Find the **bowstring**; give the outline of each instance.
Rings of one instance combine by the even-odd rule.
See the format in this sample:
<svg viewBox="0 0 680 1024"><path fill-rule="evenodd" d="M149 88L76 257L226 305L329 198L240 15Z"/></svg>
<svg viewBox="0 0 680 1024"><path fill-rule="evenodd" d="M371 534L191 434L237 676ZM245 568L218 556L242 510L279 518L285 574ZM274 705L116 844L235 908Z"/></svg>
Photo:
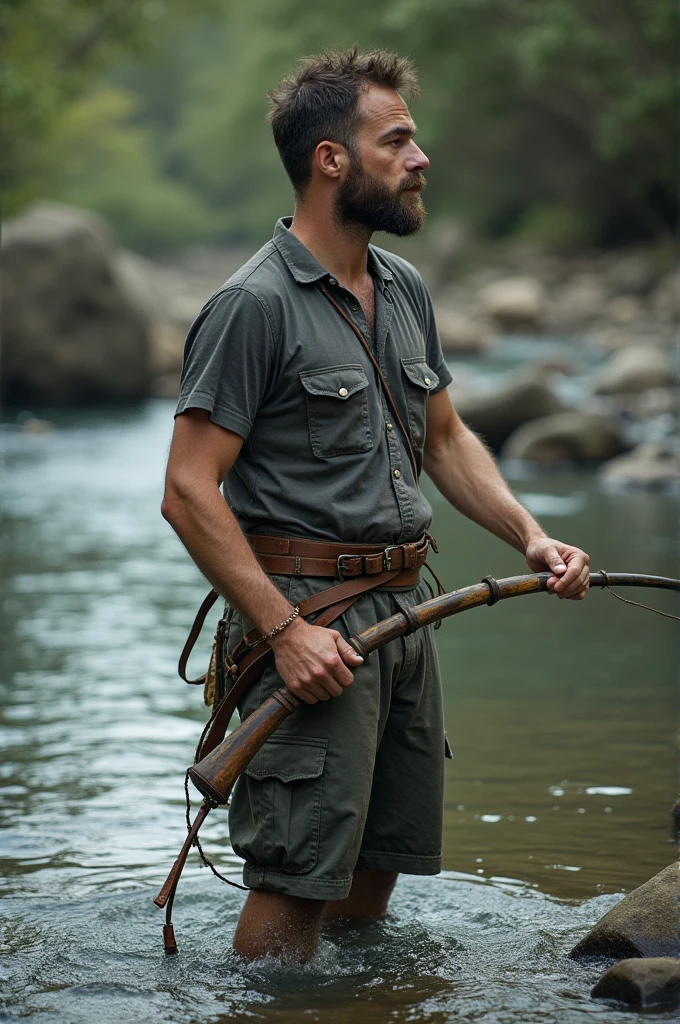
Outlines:
<svg viewBox="0 0 680 1024"><path fill-rule="evenodd" d="M680 621L680 616L666 612L643 603L628 599L616 593L612 588L610 578L605 570L599 568L598 572L602 575L604 582L606 588L613 597L622 602L642 609L650 611L656 614L673 620Z"/></svg>

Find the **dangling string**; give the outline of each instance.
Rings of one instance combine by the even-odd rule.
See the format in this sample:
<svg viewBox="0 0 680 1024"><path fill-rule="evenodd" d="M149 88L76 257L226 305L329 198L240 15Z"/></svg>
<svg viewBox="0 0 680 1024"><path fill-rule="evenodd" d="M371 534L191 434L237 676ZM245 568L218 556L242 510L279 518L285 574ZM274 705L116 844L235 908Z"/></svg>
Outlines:
<svg viewBox="0 0 680 1024"><path fill-rule="evenodd" d="M624 603L650 611L673 620L680 621L680 616L665 612L648 605L625 598L614 592L611 586L610 578L605 570L599 568L598 572L602 575L605 586L611 595Z"/></svg>
<svg viewBox="0 0 680 1024"><path fill-rule="evenodd" d="M234 887L246 891L250 891L249 887L246 887L227 878L220 873L204 852L200 841L197 834L193 841L193 845L195 846L204 865L208 867L217 878ZM190 768L186 770L184 783L186 806L186 820L188 832L190 832L192 827L191 818L191 803L189 789L189 774Z"/></svg>

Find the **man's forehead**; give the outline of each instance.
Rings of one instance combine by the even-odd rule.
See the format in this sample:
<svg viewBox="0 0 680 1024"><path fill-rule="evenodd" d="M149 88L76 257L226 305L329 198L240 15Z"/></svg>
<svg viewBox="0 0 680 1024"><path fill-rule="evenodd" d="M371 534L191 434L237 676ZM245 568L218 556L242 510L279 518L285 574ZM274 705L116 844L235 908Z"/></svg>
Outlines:
<svg viewBox="0 0 680 1024"><path fill-rule="evenodd" d="M397 91L383 87L371 85L362 95L359 104L359 110L362 123L361 127L381 131L393 126L406 127L415 132L415 126L407 106Z"/></svg>

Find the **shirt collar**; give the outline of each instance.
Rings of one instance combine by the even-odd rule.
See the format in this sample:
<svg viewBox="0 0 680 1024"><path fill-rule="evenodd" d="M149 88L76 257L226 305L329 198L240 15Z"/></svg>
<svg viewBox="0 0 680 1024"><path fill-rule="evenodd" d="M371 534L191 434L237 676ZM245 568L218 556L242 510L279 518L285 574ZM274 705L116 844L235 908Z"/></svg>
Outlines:
<svg viewBox="0 0 680 1024"><path fill-rule="evenodd" d="M289 216L278 219L274 230L273 241L296 281L302 284L310 284L329 276L329 272L323 267L301 241L294 235L289 230L293 218ZM374 246L368 245L368 268L370 273L378 278L385 284L393 279L392 273L385 263L381 261Z"/></svg>

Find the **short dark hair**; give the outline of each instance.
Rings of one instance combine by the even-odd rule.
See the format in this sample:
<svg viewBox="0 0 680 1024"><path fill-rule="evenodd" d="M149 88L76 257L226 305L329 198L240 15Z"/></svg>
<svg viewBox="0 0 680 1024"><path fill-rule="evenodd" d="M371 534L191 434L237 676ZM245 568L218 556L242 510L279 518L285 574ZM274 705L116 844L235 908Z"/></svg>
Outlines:
<svg viewBox="0 0 680 1024"><path fill-rule="evenodd" d="M361 54L356 45L346 51L325 51L321 54L303 58L294 73L282 79L278 86L267 94L271 102L269 118L278 151L296 194L302 193L311 176L313 154L317 145L325 139L341 144L352 154L355 149L355 134L358 123L358 104L361 95L371 84L404 91L411 97L418 96L418 80L416 70L410 59L379 49Z"/></svg>

